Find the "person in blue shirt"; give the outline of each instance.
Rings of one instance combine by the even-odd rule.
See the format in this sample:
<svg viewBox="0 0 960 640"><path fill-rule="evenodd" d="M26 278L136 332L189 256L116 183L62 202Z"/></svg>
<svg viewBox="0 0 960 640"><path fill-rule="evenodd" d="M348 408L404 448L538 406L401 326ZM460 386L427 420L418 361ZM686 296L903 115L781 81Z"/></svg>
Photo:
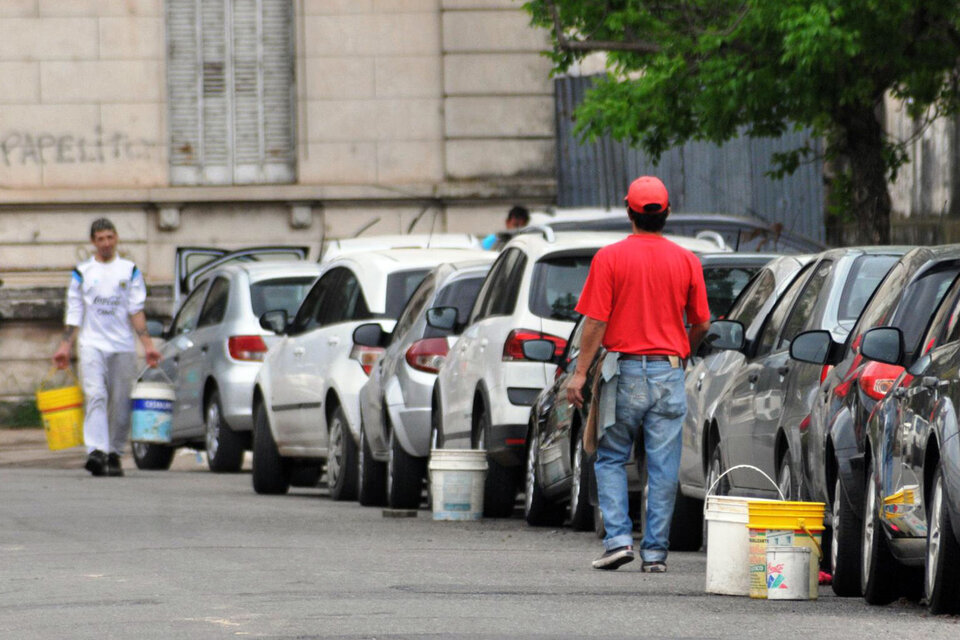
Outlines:
<svg viewBox="0 0 960 640"><path fill-rule="evenodd" d="M520 205L515 205L509 211L505 223L506 230L513 230L520 229L529 225L530 215L528 209ZM488 250L492 250L496 248L500 237L500 233L491 233L482 240L481 244L483 249Z"/></svg>

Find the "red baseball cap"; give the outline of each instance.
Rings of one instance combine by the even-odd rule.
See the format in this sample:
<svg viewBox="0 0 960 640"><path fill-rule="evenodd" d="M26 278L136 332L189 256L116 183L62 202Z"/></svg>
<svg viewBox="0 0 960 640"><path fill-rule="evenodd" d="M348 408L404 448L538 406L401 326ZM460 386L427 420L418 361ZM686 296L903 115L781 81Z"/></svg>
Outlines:
<svg viewBox="0 0 960 640"><path fill-rule="evenodd" d="M669 194L664 184L658 178L651 176L642 176L631 182L625 201L631 210L641 213L663 213L669 206Z"/></svg>

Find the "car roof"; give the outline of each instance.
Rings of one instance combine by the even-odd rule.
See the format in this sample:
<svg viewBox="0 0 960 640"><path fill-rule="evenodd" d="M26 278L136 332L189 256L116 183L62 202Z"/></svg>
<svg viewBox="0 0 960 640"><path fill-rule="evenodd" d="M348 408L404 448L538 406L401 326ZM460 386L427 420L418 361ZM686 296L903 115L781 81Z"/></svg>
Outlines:
<svg viewBox="0 0 960 640"><path fill-rule="evenodd" d="M327 241L322 249L320 261L326 261L338 256L352 253L395 248L480 248L479 240L475 236L465 233L439 233L435 234L393 234L373 235L354 238L336 239Z"/></svg>
<svg viewBox="0 0 960 640"><path fill-rule="evenodd" d="M547 228L532 226L524 229L510 240L504 248L515 246L526 246L531 253L543 254L572 249L602 247L623 240L629 235L621 232L569 231L553 231ZM723 250L714 242L683 236L663 234L663 237L695 253L706 253L725 252L729 253L729 249Z"/></svg>
<svg viewBox="0 0 960 640"><path fill-rule="evenodd" d="M910 246L892 245L884 245L882 246L865 246L836 248L827 250L818 255L824 258L838 259L845 257L864 255L902 255L914 248Z"/></svg>
<svg viewBox="0 0 960 640"><path fill-rule="evenodd" d="M310 276L317 277L323 270L323 266L316 263L305 261L264 261L260 262L232 263L218 268L205 275L204 280L217 274L231 275L243 272L247 274L251 282L267 279L289 277L306 277Z"/></svg>
<svg viewBox="0 0 960 640"><path fill-rule="evenodd" d="M717 252L715 253L708 253L700 255L701 263L705 266L735 266L739 265L752 266L762 266L774 259L783 257L783 254L743 252Z"/></svg>

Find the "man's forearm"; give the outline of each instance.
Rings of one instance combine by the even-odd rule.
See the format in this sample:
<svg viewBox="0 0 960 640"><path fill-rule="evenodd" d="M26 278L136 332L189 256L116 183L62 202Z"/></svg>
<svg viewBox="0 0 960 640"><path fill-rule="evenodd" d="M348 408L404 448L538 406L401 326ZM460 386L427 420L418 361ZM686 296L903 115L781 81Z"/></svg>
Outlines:
<svg viewBox="0 0 960 640"><path fill-rule="evenodd" d="M149 334L146 321L145 313L142 311L130 315L131 323L136 334L144 345L152 345L152 340Z"/></svg>
<svg viewBox="0 0 960 640"><path fill-rule="evenodd" d="M577 361L576 373L585 375L597 352L601 344L606 329L607 323L591 318L585 318L583 330L581 335L580 350Z"/></svg>
<svg viewBox="0 0 960 640"><path fill-rule="evenodd" d="M691 355L696 354L700 344L710 327L710 322L709 322L692 325L688 332L688 337L691 351Z"/></svg>
<svg viewBox="0 0 960 640"><path fill-rule="evenodd" d="M61 344L65 343L69 346L72 346L77 334L78 330L77 326L70 325L66 325L61 337Z"/></svg>

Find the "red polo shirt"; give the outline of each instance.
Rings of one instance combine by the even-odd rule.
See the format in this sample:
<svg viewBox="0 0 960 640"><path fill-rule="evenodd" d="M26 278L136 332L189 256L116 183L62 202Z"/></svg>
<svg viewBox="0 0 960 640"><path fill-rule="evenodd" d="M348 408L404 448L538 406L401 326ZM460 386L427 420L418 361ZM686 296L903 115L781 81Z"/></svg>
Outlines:
<svg viewBox="0 0 960 640"><path fill-rule="evenodd" d="M691 252L657 234L634 234L621 241L600 249L594 256L576 311L607 324L603 344L608 350L626 353L689 356L690 348L684 318L691 325L709 321L710 317L702 267L697 257Z"/></svg>

